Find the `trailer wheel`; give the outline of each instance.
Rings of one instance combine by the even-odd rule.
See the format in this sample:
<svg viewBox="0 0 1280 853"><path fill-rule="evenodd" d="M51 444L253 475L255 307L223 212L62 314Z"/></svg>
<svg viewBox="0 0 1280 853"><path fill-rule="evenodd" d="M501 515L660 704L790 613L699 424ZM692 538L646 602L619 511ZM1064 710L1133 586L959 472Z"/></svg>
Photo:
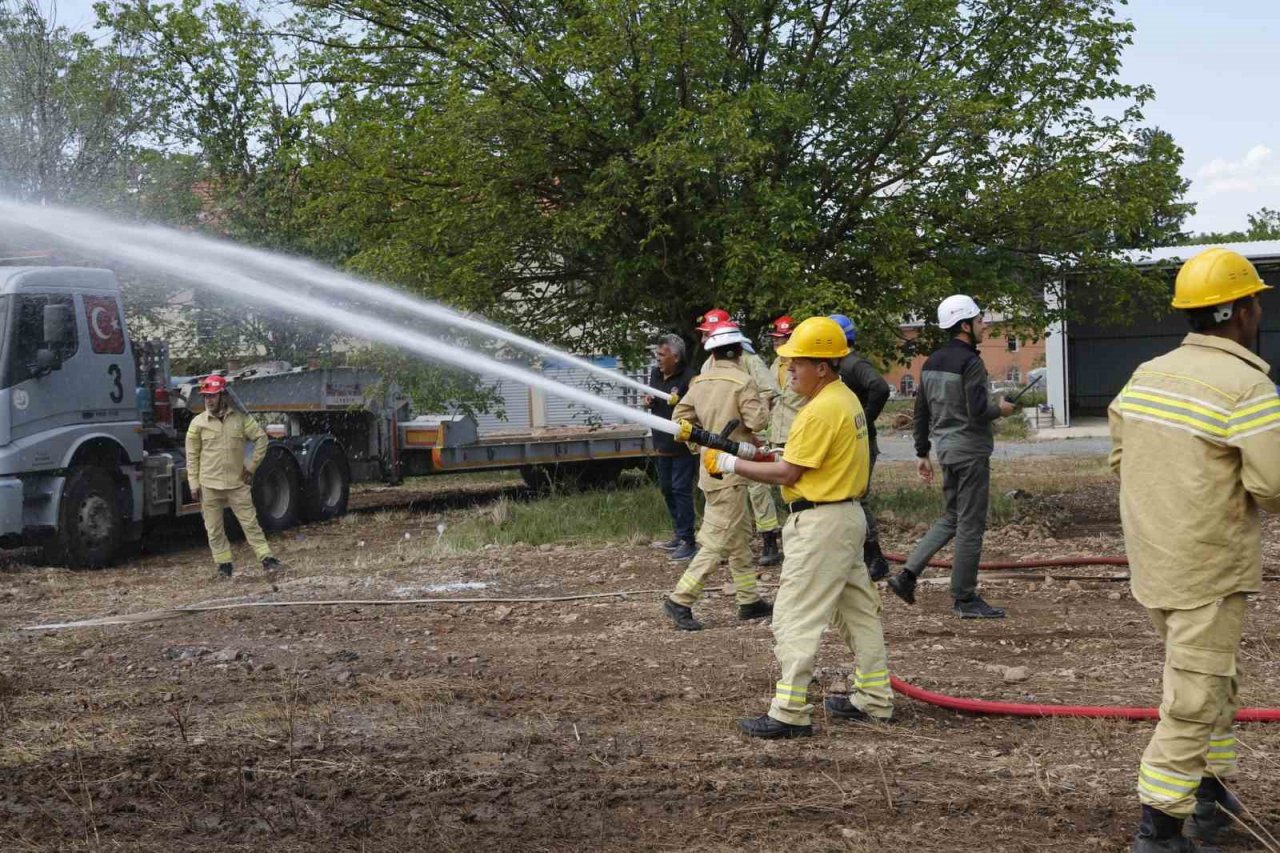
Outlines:
<svg viewBox="0 0 1280 853"><path fill-rule="evenodd" d="M116 483L108 472L98 467L84 466L74 468L66 479L60 504L57 535L44 546L45 557L51 562L73 568L100 568L110 564L117 554L123 539L124 521L117 498Z"/></svg>
<svg viewBox="0 0 1280 853"><path fill-rule="evenodd" d="M299 469L286 449L272 446L254 476L252 487L253 499L261 527L266 531L280 531L296 526L299 521L302 500Z"/></svg>
<svg viewBox="0 0 1280 853"><path fill-rule="evenodd" d="M347 513L351 475L345 454L339 446L331 441L321 445L314 456L304 492L304 505L306 520L311 521L326 521L343 516Z"/></svg>

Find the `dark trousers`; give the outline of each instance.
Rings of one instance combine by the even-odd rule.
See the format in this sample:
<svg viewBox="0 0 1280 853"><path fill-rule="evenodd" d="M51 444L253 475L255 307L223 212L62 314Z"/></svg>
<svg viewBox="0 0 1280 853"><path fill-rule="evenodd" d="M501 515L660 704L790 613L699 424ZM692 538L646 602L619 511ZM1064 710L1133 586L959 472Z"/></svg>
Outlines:
<svg viewBox="0 0 1280 853"><path fill-rule="evenodd" d="M691 543L695 541L695 514L693 488L698 473L699 457L690 453L676 456L657 456L657 467L660 488L673 522L675 536L683 541Z"/></svg>
<svg viewBox="0 0 1280 853"><path fill-rule="evenodd" d="M977 578L988 508L990 481L990 459L984 457L955 465L942 464L942 487L946 502L945 514L937 520L908 557L904 568L916 577L922 574L928 561L954 538L955 543L951 585L952 598L967 601L977 593Z"/></svg>

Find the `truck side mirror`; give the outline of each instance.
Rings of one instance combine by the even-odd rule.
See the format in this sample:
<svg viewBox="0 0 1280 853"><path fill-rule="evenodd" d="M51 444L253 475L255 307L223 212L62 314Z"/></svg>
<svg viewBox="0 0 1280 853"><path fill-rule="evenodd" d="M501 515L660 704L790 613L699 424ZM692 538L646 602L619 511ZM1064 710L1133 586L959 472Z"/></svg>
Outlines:
<svg viewBox="0 0 1280 853"><path fill-rule="evenodd" d="M48 347L42 347L36 351L34 364L32 368L32 374L37 378L42 377L60 368L62 364L60 355L57 351Z"/></svg>
<svg viewBox="0 0 1280 853"><path fill-rule="evenodd" d="M44 305L43 310L43 336L45 346L51 348L60 348L70 342L71 338L69 334L72 323L71 305L55 303Z"/></svg>

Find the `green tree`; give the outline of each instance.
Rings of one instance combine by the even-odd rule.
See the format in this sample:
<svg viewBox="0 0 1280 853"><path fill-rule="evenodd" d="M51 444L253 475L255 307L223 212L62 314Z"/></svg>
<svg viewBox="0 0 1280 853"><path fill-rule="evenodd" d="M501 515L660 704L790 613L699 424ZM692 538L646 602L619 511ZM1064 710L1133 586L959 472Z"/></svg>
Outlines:
<svg viewBox="0 0 1280 853"><path fill-rule="evenodd" d="M1178 245L1196 245L1269 240L1280 240L1280 210L1263 207L1256 213L1247 215L1247 227L1243 230L1224 232L1207 232L1192 234L1180 241Z"/></svg>
<svg viewBox="0 0 1280 853"><path fill-rule="evenodd" d="M325 83L300 180L307 199L300 213L309 249L376 276L495 317L541 338L576 347L635 353L648 330L672 327L689 334L695 316L713 304L739 312L754 332L773 314L842 310L857 316L872 347L893 352L899 320L925 314L946 293L964 289L993 307L1043 323L1042 292L1077 270L1136 305L1164 286L1122 265L1115 250L1172 240L1187 209L1179 203L1181 153L1166 134L1141 131L1141 110L1152 90L1119 81L1120 54L1134 31L1109 0L830 0L811 2L543 2L331 0L298 36L315 48L303 77Z"/></svg>
<svg viewBox="0 0 1280 853"><path fill-rule="evenodd" d="M97 46L90 37L53 24L33 0L0 0L0 192L7 197L45 202L88 202L118 206L126 197L142 142L156 117L149 80L127 50Z"/></svg>

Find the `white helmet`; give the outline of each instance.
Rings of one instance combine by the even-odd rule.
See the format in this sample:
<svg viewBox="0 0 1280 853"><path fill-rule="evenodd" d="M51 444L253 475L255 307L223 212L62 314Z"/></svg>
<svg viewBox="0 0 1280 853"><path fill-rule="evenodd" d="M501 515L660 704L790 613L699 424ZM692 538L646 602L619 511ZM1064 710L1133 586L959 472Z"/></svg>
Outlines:
<svg viewBox="0 0 1280 853"><path fill-rule="evenodd" d="M706 350L710 351L722 347L734 344L747 344L747 339L736 324L729 322L718 324L712 329L703 345Z"/></svg>
<svg viewBox="0 0 1280 853"><path fill-rule="evenodd" d="M967 295L958 294L947 297L940 303L937 310L938 326L944 329L948 329L962 321L976 318L981 315L981 310L975 301Z"/></svg>

